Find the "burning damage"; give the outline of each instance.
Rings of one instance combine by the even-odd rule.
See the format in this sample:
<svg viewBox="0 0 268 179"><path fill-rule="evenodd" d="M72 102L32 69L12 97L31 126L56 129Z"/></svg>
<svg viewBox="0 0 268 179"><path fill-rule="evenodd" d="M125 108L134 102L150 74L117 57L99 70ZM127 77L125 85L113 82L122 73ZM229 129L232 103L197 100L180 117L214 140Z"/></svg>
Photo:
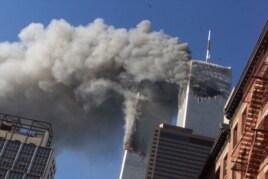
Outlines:
<svg viewBox="0 0 268 179"><path fill-rule="evenodd" d="M131 127L131 129L127 129L126 131L132 131L128 134L127 132L125 135L125 142L124 147L125 145L125 150L127 150L131 152L134 152L134 136L136 129L137 122L140 118L140 107L139 103L140 93L138 91L136 98L134 99L128 100L126 101L130 103L135 100L134 105L130 104L126 104L128 109L129 110L134 110L130 112L129 113L133 114L131 116L129 115L128 117L133 119L128 119L129 122L132 122L132 124L127 125Z"/></svg>
<svg viewBox="0 0 268 179"><path fill-rule="evenodd" d="M150 125L166 119L171 119L176 109L177 98L178 86L183 86L187 83L189 71L190 53L187 43L181 43L179 39L170 36L161 31L157 32L152 30L150 22L146 20L139 23L136 27L129 29L118 28L105 24L102 19L97 19L88 25L74 27L64 20L52 20L48 26L38 23L32 23L21 31L17 42L0 42L0 111L12 114L48 121L52 123L55 131L55 144L58 149L65 148L89 151L92 157L96 153L109 154L117 148L120 132L123 125L125 126L125 133L124 144L128 149L143 152L147 150L146 142L148 137L147 132ZM135 97L140 90L139 98Z"/></svg>
<svg viewBox="0 0 268 179"><path fill-rule="evenodd" d="M161 123L170 123L172 118L177 111L178 102L179 101L175 100L178 94L178 85L169 83L162 81L158 81L153 83L147 80L143 80L139 85L140 92L138 98L138 100L133 98L133 103L138 105L127 106L130 108L134 109L133 113L126 113L126 127L132 120L134 124L129 126L132 126L131 130L125 130L131 132L129 136L127 132L125 135L124 142L127 150L137 153L141 156L146 155L149 153L152 136L154 127L159 125Z"/></svg>
<svg viewBox="0 0 268 179"><path fill-rule="evenodd" d="M190 88L192 89L195 96L201 98L210 98L218 96L223 96L221 97L227 98L229 94L230 90L230 73L231 73L230 69L213 64L205 63L207 62L196 61L192 61L191 73L190 80Z"/></svg>

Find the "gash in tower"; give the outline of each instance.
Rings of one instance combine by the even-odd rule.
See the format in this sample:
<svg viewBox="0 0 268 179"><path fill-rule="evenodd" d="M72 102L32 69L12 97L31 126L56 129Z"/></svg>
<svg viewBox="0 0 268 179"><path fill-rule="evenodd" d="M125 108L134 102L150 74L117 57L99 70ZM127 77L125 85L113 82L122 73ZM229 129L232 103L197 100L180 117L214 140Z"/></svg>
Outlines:
<svg viewBox="0 0 268 179"><path fill-rule="evenodd" d="M210 63L210 32L209 30L208 44L208 48L206 57L206 61L192 60L190 66L190 71L189 78L187 86L182 88L179 95L179 104L177 122L177 126L188 128L192 129L194 134L196 134L215 138L219 131L220 124L223 118L223 109L228 97L230 92L231 80L231 68L222 66L216 64Z"/></svg>

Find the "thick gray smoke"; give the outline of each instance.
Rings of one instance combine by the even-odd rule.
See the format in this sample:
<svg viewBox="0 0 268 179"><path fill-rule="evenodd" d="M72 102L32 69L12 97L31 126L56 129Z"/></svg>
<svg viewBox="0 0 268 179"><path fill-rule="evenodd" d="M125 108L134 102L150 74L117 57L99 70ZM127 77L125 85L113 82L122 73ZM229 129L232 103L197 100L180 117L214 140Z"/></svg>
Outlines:
<svg viewBox="0 0 268 179"><path fill-rule="evenodd" d="M138 90L147 101L156 101L152 113L162 113L163 109L167 109L170 103L165 97L177 101L177 95L171 97L167 85L183 86L187 80L190 56L187 44L180 42L178 38L173 38L161 32L152 31L150 22L146 20L141 22L134 29L117 29L112 26L106 25L102 19L97 19L86 26L73 27L64 20L54 20L46 27L38 23L31 24L20 32L18 42L0 42L0 112L15 114L52 122L54 130L54 139L56 147L80 148L84 146L90 148L90 151L99 151L104 153L113 149L116 145L113 140L124 123L126 134L130 136L133 122L132 105ZM159 100L157 95L161 89L166 89ZM153 94L155 90L147 90L157 85L157 93Z"/></svg>

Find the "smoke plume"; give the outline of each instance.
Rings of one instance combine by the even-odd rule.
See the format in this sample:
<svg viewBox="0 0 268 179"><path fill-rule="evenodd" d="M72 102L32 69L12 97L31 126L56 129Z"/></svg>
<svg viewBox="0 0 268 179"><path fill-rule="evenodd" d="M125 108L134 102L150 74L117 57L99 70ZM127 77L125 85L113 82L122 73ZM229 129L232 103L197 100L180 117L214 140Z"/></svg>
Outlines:
<svg viewBox="0 0 268 179"><path fill-rule="evenodd" d="M183 86L187 80L190 58L188 44L180 42L178 38L172 37L161 32L152 31L150 22L146 20L142 21L134 28L130 29L118 28L105 24L102 19L96 19L95 21L85 26L74 27L64 20L52 20L48 26L38 23L31 23L19 33L17 42L0 42L0 111L2 112L51 122L54 129L54 143L57 148L88 148L92 151L96 151L106 153L116 147L113 141L118 133L116 132L122 128L124 119L125 130L126 136L131 134L133 127L133 106L137 92L141 92L141 96L149 103L146 110L155 114L164 113L162 109L167 109L171 100L177 101L177 96L169 96L175 92L169 93L169 85ZM150 111L150 101L155 101L152 106L154 111ZM160 94L161 98L157 95L162 91L166 92Z"/></svg>

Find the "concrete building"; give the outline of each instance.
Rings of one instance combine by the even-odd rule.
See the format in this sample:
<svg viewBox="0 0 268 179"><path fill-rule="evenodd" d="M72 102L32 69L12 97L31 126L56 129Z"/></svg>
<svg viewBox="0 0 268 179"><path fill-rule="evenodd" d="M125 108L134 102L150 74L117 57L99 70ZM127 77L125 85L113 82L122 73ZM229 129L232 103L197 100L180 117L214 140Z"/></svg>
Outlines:
<svg viewBox="0 0 268 179"><path fill-rule="evenodd" d="M221 134L215 144L210 156L199 177L201 179L213 176L215 176L210 178L223 179L268 179L268 22L267 22L252 53L236 87L228 101L225 108L225 116L229 121L229 127L225 134ZM229 137L224 137L226 135Z"/></svg>
<svg viewBox="0 0 268 179"><path fill-rule="evenodd" d="M211 138L201 136L192 134L193 130L189 129L178 127L166 124L162 124L154 130L154 134L152 147L149 159L149 164L147 170L147 174L146 179L154 179L167 178L171 179L179 178L196 179L206 159L213 144L214 140Z"/></svg>
<svg viewBox="0 0 268 179"><path fill-rule="evenodd" d="M217 65L203 61L192 60L190 67L190 73L188 82L187 86L183 88L180 92L179 97L179 106L178 113L177 126L185 128L193 129L193 133L196 134L214 138L216 137L219 131L220 124L223 118L223 109L227 99L230 91L231 79L231 68Z"/></svg>
<svg viewBox="0 0 268 179"><path fill-rule="evenodd" d="M0 113L0 178L7 179L53 179L56 171L55 165L54 152L50 147L53 135L52 128L50 123L9 115Z"/></svg>

